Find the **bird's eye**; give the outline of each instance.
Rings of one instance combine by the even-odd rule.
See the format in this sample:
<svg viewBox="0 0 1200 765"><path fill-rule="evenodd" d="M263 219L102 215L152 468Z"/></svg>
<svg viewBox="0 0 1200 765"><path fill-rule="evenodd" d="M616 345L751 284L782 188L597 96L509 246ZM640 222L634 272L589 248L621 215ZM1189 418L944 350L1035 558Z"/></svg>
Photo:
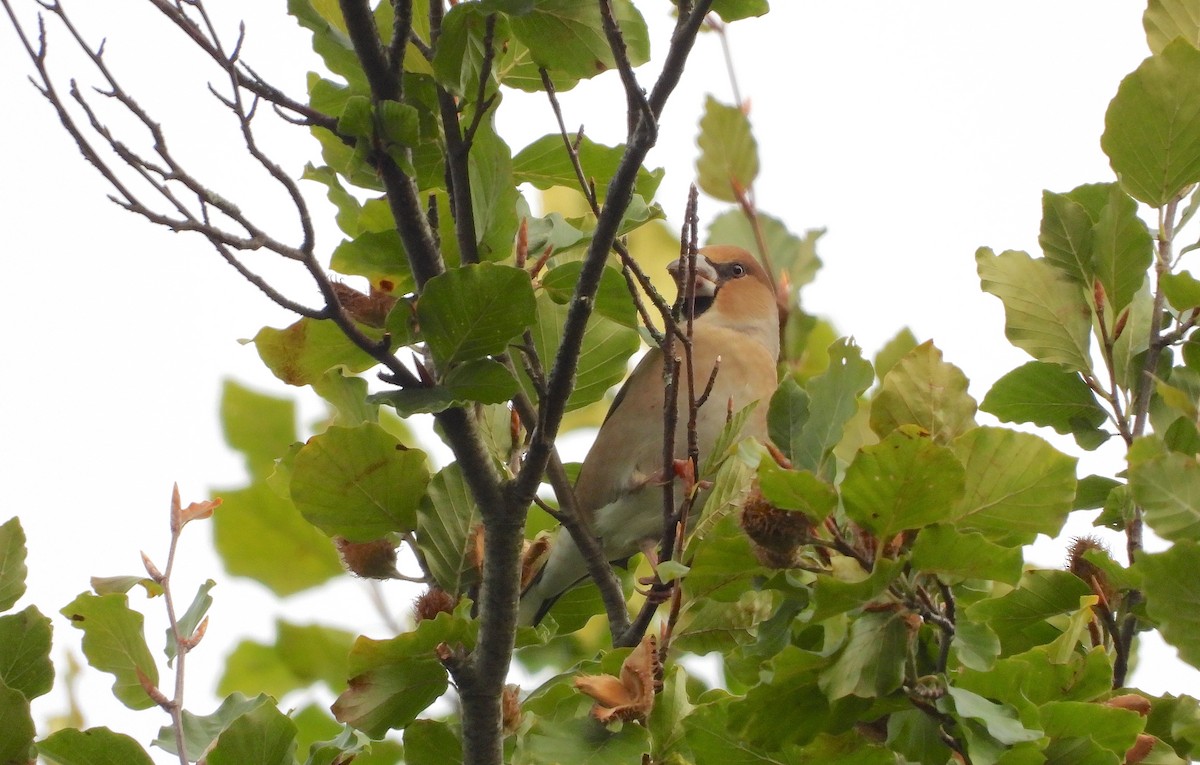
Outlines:
<svg viewBox="0 0 1200 765"><path fill-rule="evenodd" d="M731 272L734 278L741 278L747 274L747 269L742 264L738 263L734 263L731 268Z"/></svg>

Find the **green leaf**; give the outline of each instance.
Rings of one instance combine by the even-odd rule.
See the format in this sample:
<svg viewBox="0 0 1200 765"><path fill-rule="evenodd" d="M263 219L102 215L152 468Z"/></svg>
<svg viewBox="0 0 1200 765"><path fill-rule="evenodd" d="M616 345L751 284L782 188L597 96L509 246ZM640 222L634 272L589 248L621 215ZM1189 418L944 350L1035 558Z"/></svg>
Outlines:
<svg viewBox="0 0 1200 765"><path fill-rule="evenodd" d="M1012 654L1050 643L1061 634L1061 630L1048 622L1052 617L1074 613L1079 609L1080 598L1091 594L1090 586L1067 571L1035 570L1026 573L1018 588L1001 597L983 600L968 607L966 611L968 620L983 622L990 626L999 638L1005 654Z"/></svg>
<svg viewBox="0 0 1200 765"><path fill-rule="evenodd" d="M726 23L751 17L758 17L766 14L769 10L768 0L714 0L711 7L712 12L717 13Z"/></svg>
<svg viewBox="0 0 1200 765"><path fill-rule="evenodd" d="M341 231L352 238L361 232L360 221L362 214L362 207L357 198L346 190L336 172L328 166L315 166L310 163L305 166L301 179L316 181L327 187L327 199L337 208L336 220ZM324 110L315 97L309 102L314 108L329 113L335 113L340 110L340 106Z"/></svg>
<svg viewBox="0 0 1200 765"><path fill-rule="evenodd" d="M768 411L768 431L771 441L777 445L789 459L792 459L800 447L800 437L809 416L810 408L810 396L792 376L785 376L772 396Z"/></svg>
<svg viewBox="0 0 1200 765"><path fill-rule="evenodd" d="M772 594L750 590L744 590L734 602L715 600L695 600L684 608L677 624L675 636L679 650L702 655L716 651L727 653L739 646L754 641L754 628L772 614Z"/></svg>
<svg viewBox="0 0 1200 765"><path fill-rule="evenodd" d="M1180 195L1186 187L1200 180L1200 153L1195 149L1200 142L1200 51L1184 40L1176 40L1167 45L1161 52L1144 60L1135 71L1123 79L1107 111L1101 145L1126 190L1135 198L1154 207L1161 207Z"/></svg>
<svg viewBox="0 0 1200 765"><path fill-rule="evenodd" d="M535 301L529 275L521 269L483 262L450 270L428 281L418 303L417 316L427 343L440 368L445 369L448 365L503 352L511 339L535 321Z"/></svg>
<svg viewBox="0 0 1200 765"><path fill-rule="evenodd" d="M0 684L0 730L4 730L4 735L0 737L0 762L15 765L23 765L29 762L36 731L30 711L30 703L20 692Z"/></svg>
<svg viewBox="0 0 1200 765"><path fill-rule="evenodd" d="M275 649L291 672L304 686L320 681L336 694L345 689L348 672L348 657L355 635L347 631L317 624L299 625L280 620L276 624L277 635Z"/></svg>
<svg viewBox="0 0 1200 765"><path fill-rule="evenodd" d="M943 732L938 724L925 712L915 709L892 713L887 720L887 745L910 762L929 763L946 763L952 761L952 752L942 739Z"/></svg>
<svg viewBox="0 0 1200 765"><path fill-rule="evenodd" d="M564 763L579 763L583 765L625 765L642 761L642 756L650 751L649 733L644 726L632 724L626 724L612 731L589 718L552 721L542 719L526 734L518 761L524 765L560 765Z"/></svg>
<svg viewBox="0 0 1200 765"><path fill-rule="evenodd" d="M753 253L759 252L758 236L760 232L772 271L778 276L786 273L789 286L794 290L813 281L822 264L816 253L816 244L826 230L822 229L808 229L802 237L793 234L782 220L759 211L753 223L740 209L734 209L717 216L709 225L706 240L709 244L733 244Z"/></svg>
<svg viewBox="0 0 1200 765"><path fill-rule="evenodd" d="M51 638L51 622L32 604L20 612L0 617L0 685L19 691L28 701L51 691L55 669L50 660Z"/></svg>
<svg viewBox="0 0 1200 765"><path fill-rule="evenodd" d="M530 252L540 253L548 248L553 252L563 251L587 240L589 235L566 220L561 213L553 212L541 218L535 217L523 210L519 203L518 208L518 215L527 221L527 244Z"/></svg>
<svg viewBox="0 0 1200 765"><path fill-rule="evenodd" d="M941 352L930 340L916 347L898 362L883 380L879 391L871 401L870 426L875 433L883 438L902 425L915 425L939 444L948 443L974 426L976 402L967 392L968 380L958 367L943 361Z"/></svg>
<svg viewBox="0 0 1200 765"><path fill-rule="evenodd" d="M222 733L232 724L244 715L264 706L275 708L275 702L263 693L251 699L237 693L224 698L218 708L208 715L197 715L186 710L182 712L183 745L190 761L195 759L210 748ZM159 729L158 737L151 743L156 746L172 754L179 754L178 744L173 726L165 726Z"/></svg>
<svg viewBox="0 0 1200 765"><path fill-rule="evenodd" d="M322 57L326 67L332 72L345 78L355 92L368 93L366 79L345 29L345 24L336 5L330 5L319 0L314 4L313 0L288 0L287 6L289 14L296 18L300 25L310 30L313 34L312 45L315 52Z"/></svg>
<svg viewBox="0 0 1200 765"><path fill-rule="evenodd" d="M0 612L6 611L16 603L25 591L25 580L27 575L26 558L26 538L18 517L14 516L0 526Z"/></svg>
<svg viewBox="0 0 1200 765"><path fill-rule="evenodd" d="M220 407L220 416L226 444L245 455L247 469L253 478L264 478L273 471L275 458L281 454L296 440L295 405L292 400L259 393L228 379L223 382Z"/></svg>
<svg viewBox="0 0 1200 765"><path fill-rule="evenodd" d="M1194 47L1200 47L1200 10L1189 0L1150 0L1143 16L1143 26L1146 32L1148 45L1153 53L1158 54L1175 39L1181 37Z"/></svg>
<svg viewBox="0 0 1200 765"><path fill-rule="evenodd" d="M885 379L887 375L904 357L917 348L918 344L915 336L909 328L904 327L894 336L877 352L874 363L876 376L881 380Z"/></svg>
<svg viewBox="0 0 1200 765"><path fill-rule="evenodd" d="M1035 741L1043 736L1040 730L1026 728L1021 722L1015 709L1007 705L995 703L963 688L949 686L947 690L956 712L961 717L979 720L986 728L990 736L1006 746L1028 741Z"/></svg>
<svg viewBox="0 0 1200 765"><path fill-rule="evenodd" d="M779 467L774 460L765 459L758 465L758 476L759 486L765 498L774 506L787 510L801 512L815 524L824 520L837 507L837 494L833 487L818 478L812 472L801 470L790 470Z"/></svg>
<svg viewBox="0 0 1200 765"><path fill-rule="evenodd" d="M372 136L374 131L371 102L370 97L363 95L352 95L346 101L338 119L337 126L338 133L364 138Z"/></svg>
<svg viewBox="0 0 1200 765"><path fill-rule="evenodd" d="M1050 701L1040 707L1039 712L1045 735L1055 738L1090 738L1103 747L1123 757L1145 725L1145 720L1135 711L1111 707L1106 705L1076 701Z"/></svg>
<svg viewBox="0 0 1200 765"><path fill-rule="evenodd" d="M85 730L67 728L59 730L37 743L37 753L58 765L153 765L153 760L136 740L122 733L116 733L104 727L96 727ZM0 747L0 761L9 762L3 759L3 751Z"/></svg>
<svg viewBox="0 0 1200 765"><path fill-rule="evenodd" d="M217 693L223 695L256 691L266 693L275 698L281 698L288 693L306 685L291 670L275 646L244 639L227 656L223 672L217 686Z"/></svg>
<svg viewBox="0 0 1200 765"><path fill-rule="evenodd" d="M1041 227L1038 240L1047 261L1061 269L1078 282L1088 287L1092 284L1095 266L1093 260L1093 229L1095 222L1086 207L1075 198L1075 192L1066 195L1043 190Z"/></svg>
<svg viewBox="0 0 1200 765"><path fill-rule="evenodd" d="M1118 486L1124 486L1120 482L1104 476L1090 475L1079 480L1077 485L1076 494L1072 510L1084 510L1103 508L1111 491Z"/></svg>
<svg viewBox="0 0 1200 765"><path fill-rule="evenodd" d="M899 688L904 679L904 669L910 643L914 636L913 628L900 611L867 612L852 622L848 642L833 665L820 674L819 684L829 700L835 700L850 695L868 698L885 696Z"/></svg>
<svg viewBox="0 0 1200 765"><path fill-rule="evenodd" d="M1041 705L1051 701L1096 701L1111 695L1112 662L1103 647L1093 648L1085 653L1073 652L1066 662L1056 663L1048 646L1040 646L1013 656L999 659L986 668L961 670L955 680L955 684L988 698L1011 704L1025 710L1030 705Z"/></svg>
<svg viewBox="0 0 1200 765"><path fill-rule="evenodd" d="M355 428L332 427L309 440L296 456L291 484L292 499L305 518L329 535L341 535L352 541L372 541L392 532L406 532L416 529L416 509L429 481L425 452L407 448L378 425L366 424Z"/></svg>
<svg viewBox="0 0 1200 765"><path fill-rule="evenodd" d="M90 665L94 668L114 675L113 694L130 709L147 709L157 705L143 688L139 675L152 685L158 684L158 669L148 649L143 630L143 615L129 608L127 597L121 594L99 596L83 593L60 611L78 629L83 630L82 649Z"/></svg>
<svg viewBox="0 0 1200 765"><path fill-rule="evenodd" d="M529 183L539 189L545 190L555 186L578 188L579 182L572 162L560 134L554 133L541 137L520 151L513 159L514 180L518 183ZM604 203L607 186L616 172L627 148L622 144L612 147L599 144L584 136L576 150L587 181L595 181L598 201ZM664 175L664 170L639 167L634 187L634 192L648 199L653 197Z"/></svg>
<svg viewBox="0 0 1200 765"><path fill-rule="evenodd" d="M489 16L493 16L492 49L494 55L500 55L508 45L509 32L507 18L501 14L490 13L479 3L465 3L452 6L443 18L432 64L434 75L440 85L456 96L464 98L478 109L476 101L484 66L487 61L487 48L485 44ZM485 86L485 99L496 92L494 70Z"/></svg>
<svg viewBox="0 0 1200 765"><path fill-rule="evenodd" d="M976 533L963 533L948 525L935 525L923 529L918 535L912 550L912 565L917 570L965 579L986 579L1015 585L1021 577L1023 564L1022 550L1018 547L1009 547L995 544Z"/></svg>
<svg viewBox="0 0 1200 765"><path fill-rule="evenodd" d="M726 106L709 95L706 99L704 114L700 121L700 131L697 141L701 151L696 165L698 184L705 193L721 201L734 202L752 186L759 170L757 145L746 113L736 106Z"/></svg>
<svg viewBox="0 0 1200 765"><path fill-rule="evenodd" d="M455 461L434 476L418 509L418 523L420 531L417 542L433 577L441 588L452 595L462 595L477 579L468 548L473 528L480 522L478 510L467 486L460 466Z"/></svg>
<svg viewBox="0 0 1200 765"><path fill-rule="evenodd" d="M378 364L376 360L349 340L332 320L317 320L303 318L285 329L265 327L258 332L253 341L264 363L277 377L286 383L297 386L310 385L320 380L328 369L342 364L352 372L360 372ZM361 329L370 336L381 332L360 325Z"/></svg>
<svg viewBox="0 0 1200 765"><path fill-rule="evenodd" d="M628 360L640 346L640 337L635 330L612 321L602 316L594 315L588 323L581 348L574 389L567 403L568 412L600 400L609 389L625 377ZM551 369L560 344L568 308L556 304L549 295L542 293L537 296L537 321L532 330L534 346L545 370ZM535 390L521 371L522 382L532 395Z"/></svg>
<svg viewBox="0 0 1200 765"><path fill-rule="evenodd" d="M344 240L334 248L329 266L340 274L363 276L375 287L394 294L404 294L413 289L414 283L406 253L397 231L393 228L385 231L362 231L349 240Z"/></svg>
<svg viewBox="0 0 1200 765"><path fill-rule="evenodd" d="M1147 524L1159 535L1171 541L1200 541L1200 463L1193 457L1175 452L1161 452L1152 458L1143 460L1130 456L1129 484L1135 501L1143 507Z"/></svg>
<svg viewBox="0 0 1200 765"><path fill-rule="evenodd" d="M598 5L570 0L540 0L535 3L521 3L521 10L511 9L510 23L513 33L528 49L533 62L550 71L553 76L574 79L589 78L616 66L603 29ZM649 61L649 35L644 19L629 0L614 0L614 15L624 38L630 63L635 67Z"/></svg>
<svg viewBox="0 0 1200 765"><path fill-rule="evenodd" d="M987 671L992 668L1001 650L1000 641L996 634L985 624L962 620L957 623L952 648L954 654L963 667L980 671Z"/></svg>
<svg viewBox="0 0 1200 765"><path fill-rule="evenodd" d="M1114 343L1113 354L1115 376L1118 385L1131 390L1136 390L1144 382L1143 373L1144 358L1142 354L1148 349L1151 320L1154 310L1154 301L1147 284L1135 297L1128 310L1128 319L1124 330Z"/></svg>
<svg viewBox="0 0 1200 765"><path fill-rule="evenodd" d="M1068 372L1058 365L1037 361L1031 361L1007 373L996 382L983 399L979 409L994 415L1002 422L1029 423L1052 428L1061 435L1084 429L1097 429L1107 421L1106 413L1097 401L1092 391L1077 372Z"/></svg>
<svg viewBox="0 0 1200 765"><path fill-rule="evenodd" d="M842 338L829 346L829 365L825 372L809 380L805 387L808 397L808 415L800 428L800 432L790 440L790 457L797 468L810 470L816 474L831 479L834 467L833 450L841 440L846 424L857 411L859 398L874 381L874 373L870 363L862 359L861 350L851 339Z"/></svg>
<svg viewBox="0 0 1200 765"><path fill-rule="evenodd" d="M953 514L960 529L979 531L990 540L1003 545L1029 544L1040 532L1052 537L1058 533L1071 509L1076 489L1075 467L1077 460L1061 453L1037 436L1001 428L980 427L965 434L955 441L953 448L965 468L965 488L961 501Z"/></svg>
<svg viewBox="0 0 1200 765"><path fill-rule="evenodd" d="M372 403L382 403L393 407L402 418L421 412L437 413L456 406L465 406L473 403L490 404L504 403L514 398L520 389L519 383L506 366L495 360L485 358L468 361L453 367L445 377L442 384L427 388L419 387L388 391L370 396L368 400Z"/></svg>
<svg viewBox="0 0 1200 765"><path fill-rule="evenodd" d="M468 158L468 172L475 232L480 258L485 261L494 261L509 258L512 254L518 223L516 210L519 197L513 173L511 151L508 145L495 131L493 110L480 124L475 134ZM514 291L513 296L522 309L526 307L522 293Z"/></svg>
<svg viewBox="0 0 1200 765"><path fill-rule="evenodd" d="M618 269L605 267L603 271L594 304L595 312L622 325L636 329L638 325L637 312L625 280ZM550 270L541 279L541 286L556 304L565 305L572 299L583 265L583 261L571 261Z"/></svg>
<svg viewBox="0 0 1200 765"><path fill-rule="evenodd" d="M1112 184L1108 202L1094 228L1094 249L1093 254L1096 277L1103 286L1114 317L1118 315L1132 300L1146 279L1146 273L1153 260L1153 242L1145 224L1137 215L1137 203L1117 185Z"/></svg>
<svg viewBox="0 0 1200 765"><path fill-rule="evenodd" d="M446 722L439 720L418 719L405 728L404 739L405 765L462 765L462 744L454 730Z"/></svg>
<svg viewBox="0 0 1200 765"><path fill-rule="evenodd" d="M1088 371L1090 367L1089 351L1091 323L1091 312L1078 285L1064 272L1044 260L1036 260L1019 251L1006 251L997 256L989 248L980 248L975 256L983 290L1000 298L1005 307L1006 321L1005 333L1011 343L1029 353L1037 360L1061 365L1070 371Z"/></svg>
<svg viewBox="0 0 1200 765"><path fill-rule="evenodd" d="M762 680L747 691L744 702L730 707L729 717L737 716L732 729L741 733L742 742L757 746L774 748L791 743L807 744L830 723L830 704L817 685L818 673L830 664L829 658L788 646L762 668ZM778 714L781 709L790 710L788 715ZM852 698L846 701L857 702Z"/></svg>
<svg viewBox="0 0 1200 765"><path fill-rule="evenodd" d="M293 765L295 758L297 729L295 724L272 704L262 704L233 720L217 739L215 745L204 757L209 765Z"/></svg>
<svg viewBox="0 0 1200 765"><path fill-rule="evenodd" d="M317 394L332 406L334 414L331 424L352 427L370 422L379 422L378 406L367 401L367 381L359 377L346 374L344 368L336 367L327 371L312 387Z"/></svg>
<svg viewBox="0 0 1200 765"><path fill-rule="evenodd" d="M194 599L188 608L178 619L178 634L185 640L191 638L213 603L213 599L207 594L216 583L211 578L199 587ZM178 648L175 638L175 632L169 626L166 630L165 649L169 666L173 663Z"/></svg>
<svg viewBox="0 0 1200 765"><path fill-rule="evenodd" d="M1145 555L1137 563L1143 574L1143 586L1147 599L1147 611L1158 623L1164 639L1178 649L1180 658L1195 667L1200 667L1200 545L1193 541L1183 541L1175 544L1165 552Z"/></svg>
<svg viewBox="0 0 1200 765"><path fill-rule="evenodd" d="M437 658L435 649L440 644L473 644L478 624L458 616L442 613L435 619L421 621L414 630L389 640L375 640L359 636L350 655L350 688L340 695L332 707L337 720L351 724L374 738L381 738L388 730L404 728L449 688L446 669Z"/></svg>
<svg viewBox="0 0 1200 765"><path fill-rule="evenodd" d="M1193 308L1200 307L1200 280L1196 280L1187 270L1177 273L1164 273L1159 278L1159 284L1166 298L1172 307L1181 312Z"/></svg>
<svg viewBox="0 0 1200 765"><path fill-rule="evenodd" d="M760 565L751 550L749 538L740 530L733 515L726 515L712 525L711 529L702 542L691 547L688 552L694 551L694 555L686 556L690 563L690 572L682 582L689 599L707 598L722 602L736 602L746 591L747 577L759 570ZM722 471L732 471L737 460L728 460Z"/></svg>
<svg viewBox="0 0 1200 765"><path fill-rule="evenodd" d="M813 622L820 622L839 614L862 608L882 594L903 571L904 562L898 560L878 559L870 573L857 581L847 580L833 576L819 576L813 588L813 610L808 619Z"/></svg>
<svg viewBox="0 0 1200 765"><path fill-rule="evenodd" d="M892 432L878 444L864 447L847 469L841 488L841 494L847 517L879 536L886 538L904 530L918 528L950 519L964 492L964 468L951 450L922 435L912 426L903 426Z"/></svg>
<svg viewBox="0 0 1200 765"><path fill-rule="evenodd" d="M283 596L309 589L345 572L328 537L304 519L291 500L278 495L263 482L257 482L246 488L219 492L224 504L213 517L214 543L227 571L233 575L249 577L265 585L277 595Z"/></svg>
<svg viewBox="0 0 1200 765"><path fill-rule="evenodd" d="M1147 721L1146 732L1166 741L1183 757L1189 757L1200 743L1200 705L1195 698L1185 695L1177 697L1167 695L1154 701Z"/></svg>

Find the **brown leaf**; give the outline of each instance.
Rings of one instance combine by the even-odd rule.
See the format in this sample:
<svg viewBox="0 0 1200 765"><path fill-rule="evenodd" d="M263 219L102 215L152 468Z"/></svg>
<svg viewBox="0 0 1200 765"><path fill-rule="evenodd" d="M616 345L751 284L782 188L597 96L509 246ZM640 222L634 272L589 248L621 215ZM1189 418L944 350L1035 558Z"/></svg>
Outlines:
<svg viewBox="0 0 1200 765"><path fill-rule="evenodd" d="M191 503L181 511L181 525L186 525L189 521L206 519L212 516L214 512L223 502L219 497L214 499Z"/></svg>

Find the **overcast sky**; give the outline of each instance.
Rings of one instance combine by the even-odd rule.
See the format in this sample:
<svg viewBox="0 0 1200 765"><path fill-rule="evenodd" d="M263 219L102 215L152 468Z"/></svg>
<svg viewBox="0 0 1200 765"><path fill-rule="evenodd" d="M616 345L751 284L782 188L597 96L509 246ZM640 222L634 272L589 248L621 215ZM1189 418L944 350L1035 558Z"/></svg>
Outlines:
<svg viewBox="0 0 1200 765"><path fill-rule="evenodd" d="M980 245L1036 251L1041 189L1060 191L1114 177L1099 146L1105 109L1120 80L1147 55L1138 4L1120 0L1004 3L778 0L768 17L732 25L730 35L742 93L749 98L763 166L755 189L761 209L784 219L793 230L828 228L818 250L826 266L802 297L808 310L823 314L872 354L903 325L937 344L972 380L971 393L980 400L994 379L1028 359L1004 340L1001 305L980 291L972 254ZM0 92L5 179L0 185L4 297L0 304L0 335L7 360L0 378L0 489L5 500L0 520L19 514L29 536L31 601L56 618L56 658L79 637L56 613L96 576L140 572L139 549L162 563L168 538L166 513L172 481L179 481L186 502L243 481L239 459L224 446L215 416L221 379L229 377L271 393L291 395L238 340L292 321L224 265L200 239L158 230L117 209L23 74L30 69L8 27L0 29ZM226 140L230 126L203 87L214 71L197 72L194 56L175 63L186 41L142 3L103 4L64 0L93 41L107 35L109 61L143 104L160 115L177 150L196 158L216 187L291 232L295 226L271 194L259 190ZM221 656L243 636L271 639L276 602L256 585L224 574L203 528L189 528L176 578L184 598L206 577L217 579L212 625L193 665L191 708L208 712ZM707 34L666 113L652 163L667 168L660 199L676 227L694 171L696 123L706 92L733 101L717 41ZM284 13L284 3L209 1L232 41L235 14L249 14L246 59L293 94L302 94L306 69L315 66L304 35ZM286 602L288 619L327 621L335 597L338 614L365 614L347 628L384 635L360 583L347 581ZM564 98L568 125L584 124L596 140L620 141L624 117L607 97L617 83L610 74ZM512 96L501 105L500 122L515 149L552 129L544 99ZM1198 677L1156 648L1145 656L1134 683L1155 693L1200 692ZM303 130L268 131L272 152L293 175L319 156ZM87 703L88 725L109 724L145 739L166 719L144 712L131 723L113 704ZM59 28L51 26L52 64L87 81ZM1080 473L1119 470L1119 451L1087 456ZM1063 546L1046 542L1031 553L1041 565L1058 565ZM111 679L93 672L84 687L91 699L103 698ZM331 223L322 224L320 245L327 251L341 239ZM654 53L663 52L668 28L655 18ZM725 207L703 199L702 218L709 219ZM322 410L305 397L306 423ZM408 596L393 588L392 604L400 610ZM151 620L152 647L157 649L160 622ZM55 699L36 708L44 715L55 711ZM310 197L326 212L315 184Z"/></svg>

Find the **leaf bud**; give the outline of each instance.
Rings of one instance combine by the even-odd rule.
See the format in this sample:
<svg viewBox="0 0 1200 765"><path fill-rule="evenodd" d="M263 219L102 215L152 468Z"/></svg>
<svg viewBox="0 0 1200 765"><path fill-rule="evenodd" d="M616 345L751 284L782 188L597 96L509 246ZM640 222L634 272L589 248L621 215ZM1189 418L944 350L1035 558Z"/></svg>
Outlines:
<svg viewBox="0 0 1200 765"><path fill-rule="evenodd" d="M151 579L155 582L161 584L164 578L162 573L150 559L146 553L141 552L141 556L144 567Z"/></svg>
<svg viewBox="0 0 1200 765"><path fill-rule="evenodd" d="M1112 337L1111 339L1115 342L1122 334L1127 325L1130 314L1131 308L1127 307L1118 317L1115 324Z"/></svg>

